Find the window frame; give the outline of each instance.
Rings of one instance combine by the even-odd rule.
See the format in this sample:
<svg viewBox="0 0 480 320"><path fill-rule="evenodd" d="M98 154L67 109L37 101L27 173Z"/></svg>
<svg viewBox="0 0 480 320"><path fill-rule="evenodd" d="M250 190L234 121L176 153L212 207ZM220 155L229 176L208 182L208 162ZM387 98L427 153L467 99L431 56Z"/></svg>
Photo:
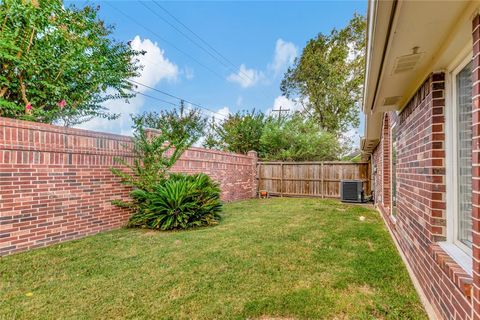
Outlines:
<svg viewBox="0 0 480 320"><path fill-rule="evenodd" d="M398 189L396 173L397 169L396 171L397 166L395 166L395 178L394 180L393 161L393 149L395 141L394 140L395 137L396 139L396 133L395 136L393 134L396 128L397 124L395 121L392 126L390 128L390 153L389 157L390 163L390 216L393 222L397 222L397 212L393 215L394 204L393 200L394 196L394 192L393 183L395 179L395 181L396 186L395 191Z"/></svg>
<svg viewBox="0 0 480 320"><path fill-rule="evenodd" d="M458 228L459 224L458 213L458 175L457 177L458 163L457 159L458 143L456 138L458 133L457 114L458 110L457 99L457 76L472 60L472 52L471 47L467 52L463 51L448 68L446 76L446 89L445 93L446 103L445 135L446 143L445 147L446 159L445 169L446 171L446 200L447 204L446 211L447 225L446 223L447 244L452 245L452 244L460 250L454 254L457 256L457 261L465 259L465 257L461 257L459 253L463 253L472 258L472 249L458 240ZM448 250L452 253L455 251Z"/></svg>

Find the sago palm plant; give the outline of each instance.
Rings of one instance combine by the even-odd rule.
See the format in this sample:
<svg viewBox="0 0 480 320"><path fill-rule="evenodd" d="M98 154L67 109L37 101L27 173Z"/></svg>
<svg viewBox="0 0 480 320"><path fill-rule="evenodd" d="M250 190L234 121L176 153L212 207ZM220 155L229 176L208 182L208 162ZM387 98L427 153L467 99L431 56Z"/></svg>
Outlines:
<svg viewBox="0 0 480 320"><path fill-rule="evenodd" d="M130 219L129 226L140 227L164 230L181 229L216 224L220 218L219 213L222 207L220 199L220 190L218 184L214 182L205 174L190 175L176 174L171 174L169 178L160 183L156 184L151 191L146 191L138 188L130 193L134 201L137 209Z"/></svg>

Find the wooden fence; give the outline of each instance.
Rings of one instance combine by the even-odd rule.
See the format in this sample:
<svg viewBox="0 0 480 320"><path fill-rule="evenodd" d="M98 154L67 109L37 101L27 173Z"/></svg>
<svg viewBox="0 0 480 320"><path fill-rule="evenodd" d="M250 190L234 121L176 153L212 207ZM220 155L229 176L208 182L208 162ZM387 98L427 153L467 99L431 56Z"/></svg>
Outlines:
<svg viewBox="0 0 480 320"><path fill-rule="evenodd" d="M365 195L369 195L371 190L370 175L370 168L368 163L336 162L259 162L257 170L258 190L266 190L271 195L295 197L293 196L299 196L329 198L340 198L340 180L362 180Z"/></svg>

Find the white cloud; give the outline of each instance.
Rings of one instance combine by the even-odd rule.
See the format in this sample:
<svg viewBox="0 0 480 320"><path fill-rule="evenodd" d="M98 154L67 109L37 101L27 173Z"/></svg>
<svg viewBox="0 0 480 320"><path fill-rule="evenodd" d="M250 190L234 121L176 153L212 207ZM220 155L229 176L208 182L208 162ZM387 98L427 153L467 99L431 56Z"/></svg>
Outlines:
<svg viewBox="0 0 480 320"><path fill-rule="evenodd" d="M164 50L161 49L156 42L154 43L149 39L142 40L138 34L131 42L132 49L141 51L144 50L145 54L138 57L140 64L144 66L140 76L133 79L136 81L149 86L153 86L163 80L176 81L179 75L179 67L173 63L168 59L165 56ZM146 88L140 88L139 86L138 91L144 92Z"/></svg>
<svg viewBox="0 0 480 320"><path fill-rule="evenodd" d="M146 51L145 55L141 55L137 58L140 64L144 66L140 76L132 79L147 86L154 87L162 81L177 81L180 72L178 66L165 57L165 52L155 43L148 39L141 40L140 36L136 36L131 42L131 47L136 50L142 50ZM101 118L95 118L88 122L81 124L76 127L91 130L116 133L128 135L132 134L130 114L135 113L139 113L145 102L145 97L138 95L130 100L128 104L125 100L111 100L104 103L104 106L108 108L110 112L120 114L119 118L115 120L109 120ZM134 89L139 92L144 93L150 90L146 87L139 85Z"/></svg>
<svg viewBox="0 0 480 320"><path fill-rule="evenodd" d="M281 73L286 70L289 65L293 64L298 54L298 50L296 46L291 42L284 41L283 39L278 39L276 43L274 57L273 62L268 66L273 72L275 77Z"/></svg>
<svg viewBox="0 0 480 320"><path fill-rule="evenodd" d="M269 108L266 110L266 114L271 114L273 109L274 110L279 110L281 106L282 111L288 109L290 114L296 111L302 111L303 109L302 105L301 104L287 98L288 97L282 96L277 96L274 101L273 103L273 107ZM279 112L275 112L276 115Z"/></svg>
<svg viewBox="0 0 480 320"><path fill-rule="evenodd" d="M265 76L263 72L258 70L252 69L247 68L243 63L240 67L238 72L230 74L226 79L231 82L238 83L241 87L246 88L253 86L259 83L265 79Z"/></svg>
<svg viewBox="0 0 480 320"><path fill-rule="evenodd" d="M348 52L346 60L349 64L361 54L361 51L357 50L356 51L355 43L353 42L351 42L347 44L348 50Z"/></svg>
<svg viewBox="0 0 480 320"><path fill-rule="evenodd" d="M228 81L236 83L245 88L251 87L257 84L264 83L270 83L269 78L274 78L276 77L286 70L287 67L293 63L298 54L298 48L291 42L284 41L283 39L278 39L276 42L273 60L267 64L265 71L258 70L251 68L252 69L247 68L245 64L240 65L239 71L230 74L227 78Z"/></svg>
<svg viewBox="0 0 480 320"><path fill-rule="evenodd" d="M216 123L219 123L225 119L231 112L228 106L226 106L217 110L215 113L211 112L210 113L210 118L212 118L213 117Z"/></svg>
<svg viewBox="0 0 480 320"><path fill-rule="evenodd" d="M129 103L121 99L108 101L103 104L108 108L110 112L120 114L120 117L114 120L110 120L102 118L95 118L89 121L76 126L78 128L96 131L113 133L125 135L132 135L133 132L131 127L132 125L130 114L134 113L138 113L145 102L145 97L139 95L129 100Z"/></svg>

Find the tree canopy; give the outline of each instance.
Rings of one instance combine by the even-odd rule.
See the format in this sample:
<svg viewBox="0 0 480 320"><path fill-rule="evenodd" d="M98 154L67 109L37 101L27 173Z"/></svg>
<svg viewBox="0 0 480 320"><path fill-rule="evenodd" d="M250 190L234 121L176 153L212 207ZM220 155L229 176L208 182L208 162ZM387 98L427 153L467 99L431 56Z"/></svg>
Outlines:
<svg viewBox="0 0 480 320"><path fill-rule="evenodd" d="M182 100L179 107L171 110L161 110L160 113L154 112L146 112L141 115L134 115L133 117L134 123L143 125L141 126L160 130L165 139L174 145L181 144L189 147L198 141L204 135L207 122L207 118L203 116L201 110L196 108L186 108Z"/></svg>
<svg viewBox="0 0 480 320"><path fill-rule="evenodd" d="M264 113L253 110L251 111L240 111L233 114L229 114L227 118L219 123L214 118L210 123L209 129L207 133L206 138L203 144L205 148L214 148L233 152L246 154L249 151L253 150L258 151L260 148L260 141L264 126L265 126L266 117Z"/></svg>
<svg viewBox="0 0 480 320"><path fill-rule="evenodd" d="M288 69L281 84L282 93L289 98L301 103L308 114L315 118L323 129L331 133L337 134L351 127L359 127L359 106L364 80L366 19L360 15L354 15L347 26L340 30L333 29L329 35L321 34L308 42L300 57L296 59L294 66Z"/></svg>
<svg viewBox="0 0 480 320"><path fill-rule="evenodd" d="M278 117L268 116L261 112L249 111L242 111L231 115L224 121L212 121L204 145L206 147L244 154L251 150L257 151L262 160L307 161L336 160L346 151L336 135L326 132L315 119L305 117L299 113Z"/></svg>
<svg viewBox="0 0 480 320"><path fill-rule="evenodd" d="M50 123L55 122L67 125L74 125L88 120L94 117L115 118L117 115L108 111L101 103L111 99L127 99L133 96L128 78L138 76L140 66L136 58L141 52L132 50L128 44L116 42L111 38L112 28L97 18L98 7L94 8L87 6L82 9L73 7L65 8L61 0L2 0L0 7L0 116Z"/></svg>
<svg viewBox="0 0 480 320"><path fill-rule="evenodd" d="M298 113L279 119L270 117L264 127L260 141L260 145L259 156L264 160L301 161L318 161L337 160L342 154L344 150L342 146L335 135L324 131L316 120L311 118L306 118Z"/></svg>

